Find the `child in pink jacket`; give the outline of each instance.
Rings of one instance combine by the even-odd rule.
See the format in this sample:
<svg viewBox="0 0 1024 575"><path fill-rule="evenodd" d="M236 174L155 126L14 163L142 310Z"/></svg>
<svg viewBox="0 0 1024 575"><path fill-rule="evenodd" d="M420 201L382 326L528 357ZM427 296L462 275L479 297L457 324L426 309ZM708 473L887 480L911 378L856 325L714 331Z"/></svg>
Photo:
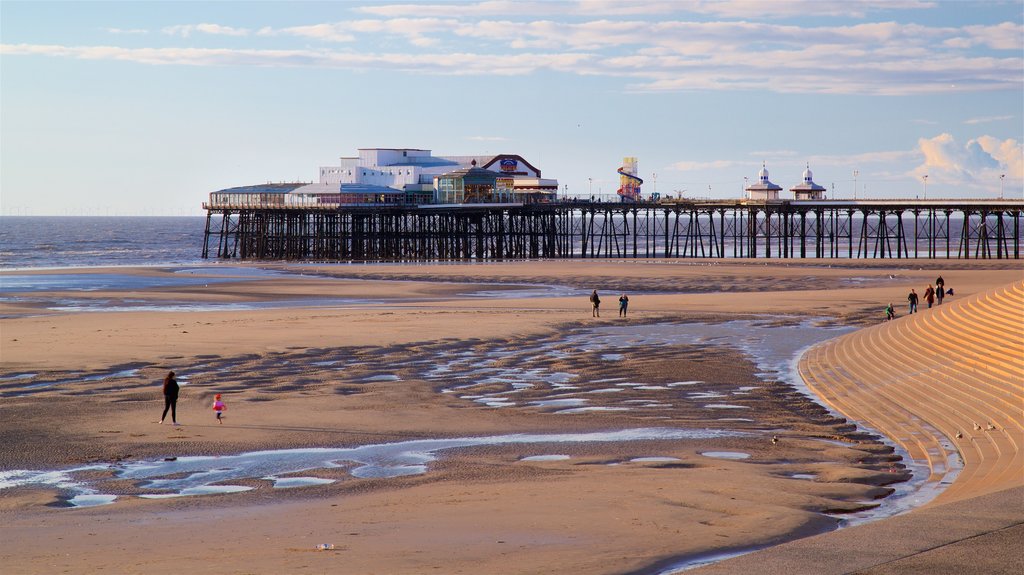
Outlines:
<svg viewBox="0 0 1024 575"><path fill-rule="evenodd" d="M221 394L215 394L215 400L213 404L213 410L214 410L219 424L223 424L222 418L223 416L223 412L227 409L225 404L221 400Z"/></svg>

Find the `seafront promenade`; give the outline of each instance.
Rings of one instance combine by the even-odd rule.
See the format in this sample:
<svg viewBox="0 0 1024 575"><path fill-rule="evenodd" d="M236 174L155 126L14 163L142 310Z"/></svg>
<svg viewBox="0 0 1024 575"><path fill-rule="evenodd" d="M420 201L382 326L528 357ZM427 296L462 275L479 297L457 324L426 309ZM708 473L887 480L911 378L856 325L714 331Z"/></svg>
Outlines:
<svg viewBox="0 0 1024 575"><path fill-rule="evenodd" d="M1024 327L1024 281L1008 285L843 336L812 348L800 361L800 373L812 390L837 411L884 433L916 459L926 461L931 471L930 482L952 483L927 505L901 516L784 544L700 569L696 573L730 575L743 573L828 574L965 573L1006 574L1024 571L1024 555L1019 544L1024 532Z"/></svg>

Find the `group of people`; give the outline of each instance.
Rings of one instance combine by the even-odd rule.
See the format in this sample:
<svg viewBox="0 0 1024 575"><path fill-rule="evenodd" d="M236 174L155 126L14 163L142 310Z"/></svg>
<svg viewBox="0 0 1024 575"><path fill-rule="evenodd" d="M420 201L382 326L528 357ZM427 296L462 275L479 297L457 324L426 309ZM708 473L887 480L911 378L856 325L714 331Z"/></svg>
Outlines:
<svg viewBox="0 0 1024 575"><path fill-rule="evenodd" d="M592 317L600 317L600 310L599 310L601 301L596 288L589 297L592 307ZM626 317L628 308L629 299L627 295L623 293L618 299L619 305L619 317Z"/></svg>
<svg viewBox="0 0 1024 575"><path fill-rule="evenodd" d="M172 426L180 426L176 419L176 405L180 390L179 385L175 376L175 372L170 371L163 381L164 409L158 424L163 424L169 410L172 418ZM219 424L223 424L223 413L227 408L225 404L222 400L222 394L216 394L212 408Z"/></svg>
<svg viewBox="0 0 1024 575"><path fill-rule="evenodd" d="M909 314L917 313L919 301L923 299L929 308L936 304L941 305L945 296L954 294L951 288L947 290L942 275L935 280L935 286L928 285L923 294L920 297L913 288L906 298L909 304ZM887 320L891 320L895 318L895 312L893 304L891 301L885 310Z"/></svg>

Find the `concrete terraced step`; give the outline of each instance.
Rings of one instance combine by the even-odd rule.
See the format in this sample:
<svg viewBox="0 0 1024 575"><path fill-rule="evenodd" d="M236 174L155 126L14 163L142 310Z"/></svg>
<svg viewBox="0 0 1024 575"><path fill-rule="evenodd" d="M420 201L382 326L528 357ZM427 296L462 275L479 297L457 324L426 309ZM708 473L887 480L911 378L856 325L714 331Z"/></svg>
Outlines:
<svg viewBox="0 0 1024 575"><path fill-rule="evenodd" d="M931 503L942 503L1024 485L1024 368L1024 281L960 299L849 334L811 348L800 360L799 370L808 387L836 410L887 435L912 457L930 466L933 481L948 471L944 443L950 443L957 448L964 465L953 484Z"/></svg>

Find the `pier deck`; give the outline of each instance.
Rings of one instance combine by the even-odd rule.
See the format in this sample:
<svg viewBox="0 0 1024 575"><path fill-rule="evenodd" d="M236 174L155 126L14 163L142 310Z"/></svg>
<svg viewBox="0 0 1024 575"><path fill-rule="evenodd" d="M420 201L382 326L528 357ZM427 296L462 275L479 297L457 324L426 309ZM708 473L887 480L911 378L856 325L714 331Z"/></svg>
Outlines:
<svg viewBox="0 0 1024 575"><path fill-rule="evenodd" d="M221 198L204 204L207 216L202 257L254 259L332 261L415 261L592 258L896 258L1020 259L1024 200L847 200L777 201L672 199L653 203L598 203L573 201L531 204L397 205L385 204L286 203L280 194L247 194L245 198Z"/></svg>

